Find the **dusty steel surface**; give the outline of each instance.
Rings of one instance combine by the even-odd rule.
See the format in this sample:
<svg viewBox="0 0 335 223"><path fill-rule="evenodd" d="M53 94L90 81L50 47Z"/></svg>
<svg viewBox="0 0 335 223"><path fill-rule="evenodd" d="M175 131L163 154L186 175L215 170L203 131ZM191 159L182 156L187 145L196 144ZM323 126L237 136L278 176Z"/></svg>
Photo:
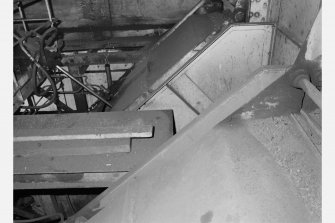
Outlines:
<svg viewBox="0 0 335 223"><path fill-rule="evenodd" d="M113 107L112 110L122 110L127 108L133 101L150 88L150 86L154 83L175 64L181 59L190 51L194 49L198 44L205 40L207 36L216 30L215 26L215 22L212 21L208 15L193 15L186 20L173 34L167 38L157 47L143 56L134 69L126 78L118 92L115 96L112 102ZM220 24L219 13L217 23Z"/></svg>
<svg viewBox="0 0 335 223"><path fill-rule="evenodd" d="M176 63L169 69L165 71L161 70L155 72L143 67L146 62L148 67L150 64L145 57L130 75L136 76L136 79L130 76L126 79L117 95L113 100L114 110L124 109L129 110L134 110L139 109L143 110L172 108L176 114L177 131L179 130L192 120L199 113L199 109L204 109L210 102L215 100L220 95L230 90L235 86L239 86L249 74L261 66L269 64L268 63L272 45L272 37L273 27L270 25L240 25L235 27L231 27L221 32L213 38L212 42L201 44L193 50L187 53L180 61ZM193 89L199 89L192 92L180 92L174 83L179 81L172 81L168 88L162 87L170 80L178 74L188 76L194 87L190 91ZM180 43L174 42L169 43L171 48L176 49L183 43L187 43L186 39L180 39ZM155 62L171 60L165 56L156 58ZM233 50L232 47L237 47L232 42L239 38L239 48ZM199 53L206 44L210 45L203 53ZM201 55L192 62L197 54ZM188 91L184 86L182 91ZM155 58L151 54L149 50L150 57ZM154 80L150 84L149 80Z"/></svg>
<svg viewBox="0 0 335 223"><path fill-rule="evenodd" d="M33 122L26 123L24 116L14 116L14 123L19 126L30 125L30 129L37 125L49 128L54 128L58 126L75 126L78 128L88 129L94 126L102 127L115 126L120 126L149 125L154 126L154 137L150 138L138 138L132 139L130 153L99 154L63 156L41 155L27 157L19 156L14 156L14 174L31 174L54 173L71 173L94 172L109 172L128 171L136 166L141 162L147 158L149 154L155 153L156 148L173 135L173 120L171 111L146 111L142 112L116 112L94 113L73 114L33 116L29 118L36 120ZM66 143L61 141L56 143L47 143L46 146L54 147L59 146L66 149ZM99 148L99 144L92 142L92 148ZM44 148L45 144L40 142L39 148ZM84 144L82 141L79 147Z"/></svg>
<svg viewBox="0 0 335 223"><path fill-rule="evenodd" d="M116 184L108 189L80 211L72 218L67 222L74 222L76 217L83 216L86 218L91 218L89 222L110 222L112 218L116 222L130 222L129 217L138 219L140 212L143 221L154 221L152 218L159 216L167 216L163 213L169 213L170 216L179 216L177 217L167 218L163 217L162 219L168 221L174 220L180 222L187 220L190 215L185 215L185 212L178 213L174 207L178 206L183 201L185 206L190 201L188 196L183 197L184 190L174 190L175 182L183 182L179 185L187 184L189 192L195 196L194 192L203 186L196 187L206 181L206 176L202 176L196 183L185 183L192 182L184 179L195 179L196 168L191 172L185 172L183 169L193 160L194 151L196 143L200 140L198 144L204 146L204 150L210 153L214 151L208 148L203 142L208 137L207 133L221 121L229 116L251 100L285 74L287 67L267 67L255 72L246 84L226 95L222 96L216 103L212 104L209 108L186 127L165 143L158 149L159 153L151 158L151 160L138 169L128 174ZM172 199L165 204L173 205L159 210L154 210L157 206L153 199L164 190L164 196ZM211 136L209 142L213 147L213 141L219 140L218 146L226 141L221 137ZM221 182L221 189L224 184L223 178L218 175L209 175L209 181L214 179ZM217 200L212 197L207 197L206 201L210 203L215 207ZM201 160L207 157L200 155L199 160L202 165L196 164L201 168L208 168ZM150 209L153 208L151 214L148 212L137 211L146 206ZM218 189L208 188L208 191L213 195L219 193ZM191 209L193 214L197 212L194 205L188 205ZM136 204L136 211L130 207L119 204L132 205ZM214 167L213 172L223 168ZM134 197L127 196L134 193L138 195ZM183 193L176 196L170 196L175 193ZM260 189L259 193L268 198ZM214 156L219 159L224 158L221 156ZM172 188L165 192L166 187ZM294 218L291 214L287 219ZM281 201L276 201L276 205L281 203ZM225 163L221 159L219 163ZM150 198L151 202L145 200ZM218 182L210 185L217 185ZM237 139L232 139L232 143ZM233 203L237 199L232 199ZM288 202L286 198L284 203Z"/></svg>
<svg viewBox="0 0 335 223"><path fill-rule="evenodd" d="M246 129L243 123L230 122L218 125L207 134L193 142L191 154L187 149L191 147L178 148L178 152L173 154L167 152L158 164L151 164L152 169L138 176L126 185L114 192L109 201L105 200L101 203L109 202L107 206L88 221L100 223L109 222L199 222L203 223L214 222L275 222L279 223L288 222L315 222L305 206L295 187L282 170L275 162L268 150Z"/></svg>
<svg viewBox="0 0 335 223"><path fill-rule="evenodd" d="M294 62L300 50L300 47L291 41L284 33L277 29L275 43L274 47L274 51L272 60L272 64L277 65L292 65Z"/></svg>
<svg viewBox="0 0 335 223"><path fill-rule="evenodd" d="M221 96L241 86L252 73L261 66L268 65L272 48L272 41L274 30L273 25L233 25L217 35L198 53L188 61L184 61L180 69L170 74L171 77L166 78L168 72L159 79L130 106L129 105L128 110L139 109L144 110L170 108L174 110L175 114L176 126L177 132L181 129L209 106L213 102ZM167 87L160 88L163 84Z"/></svg>
<svg viewBox="0 0 335 223"><path fill-rule="evenodd" d="M173 110L174 112L174 116L176 123L176 130L177 132L193 120L199 113L189 104L184 100L177 95L179 94L177 94L168 87L166 86L161 89L159 93L155 95L153 99L148 101L146 105L140 108L140 110L153 110L166 109L168 108Z"/></svg>
<svg viewBox="0 0 335 223"><path fill-rule="evenodd" d="M301 115L299 114L272 117L261 119L252 119L245 121L246 127L251 134L269 151L275 161L294 187L296 188L297 196L301 198L303 202L302 206L305 206L311 218L310 222L321 222L322 183L321 164L321 156L314 143L316 143L315 139L302 130L293 118ZM305 125L306 127L310 125Z"/></svg>
<svg viewBox="0 0 335 223"><path fill-rule="evenodd" d="M32 157L36 156L59 157L63 156L84 155L113 154L118 153L125 153L131 151L131 138L124 138L122 139L99 139L91 140L93 139L59 140L50 140L44 141L36 140L38 141L15 142L13 147L14 151L13 153L14 157Z"/></svg>

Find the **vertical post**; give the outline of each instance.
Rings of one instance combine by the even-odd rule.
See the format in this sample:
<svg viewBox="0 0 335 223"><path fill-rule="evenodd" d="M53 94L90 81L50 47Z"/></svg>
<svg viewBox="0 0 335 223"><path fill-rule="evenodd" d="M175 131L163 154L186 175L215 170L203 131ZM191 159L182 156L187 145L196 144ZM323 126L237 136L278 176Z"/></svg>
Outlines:
<svg viewBox="0 0 335 223"><path fill-rule="evenodd" d="M20 16L22 20L22 24L26 33L28 30L28 28L25 21L25 15L22 9L22 3L20 0L18 3L18 8L20 15Z"/></svg>
<svg viewBox="0 0 335 223"><path fill-rule="evenodd" d="M50 0L45 0L46 8L47 8L49 21L52 22L52 14L51 7L49 1Z"/></svg>
<svg viewBox="0 0 335 223"><path fill-rule="evenodd" d="M105 68L107 80L108 86L108 90L111 90L112 86L112 78L111 73L110 66L109 64L105 64Z"/></svg>
<svg viewBox="0 0 335 223"><path fill-rule="evenodd" d="M76 107L77 112L87 112L88 110L88 106L86 96L85 94L74 94L74 96ZM68 66L68 69L71 74L82 76L83 73L84 75L84 72L81 72L81 68L80 70L78 66ZM71 81L72 85L73 91L76 91L82 88L81 86L73 81ZM82 82L82 79L77 80L81 82Z"/></svg>

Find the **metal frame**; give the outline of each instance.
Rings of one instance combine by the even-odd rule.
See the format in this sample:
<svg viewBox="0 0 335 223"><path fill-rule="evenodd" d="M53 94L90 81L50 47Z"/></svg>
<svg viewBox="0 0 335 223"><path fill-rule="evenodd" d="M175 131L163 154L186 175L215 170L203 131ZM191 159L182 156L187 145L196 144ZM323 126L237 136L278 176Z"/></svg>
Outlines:
<svg viewBox="0 0 335 223"><path fill-rule="evenodd" d="M180 153L182 148L192 151L192 144L202 137L220 122L228 117L244 105L250 101L280 78L283 77L288 69L288 67L277 66L275 67L264 67L254 73L247 83L229 94L224 96L219 100L211 105L205 112L201 114L194 120L174 136L157 149L158 153L140 167L130 172L105 191L72 217L67 220L67 223L73 223L78 218L84 216L88 221L86 222L95 222L96 216L101 212L115 201L115 196L120 196L119 192L122 193L124 188L129 186L135 180L137 176L145 172L150 172L153 166L157 167L162 160L169 159L170 155L174 154L173 156ZM179 156L184 156L185 154ZM105 221L100 221L101 223Z"/></svg>
<svg viewBox="0 0 335 223"><path fill-rule="evenodd" d="M129 110L136 110L138 109L158 92L172 79L177 76L184 71L187 66L188 66L213 44L223 35L231 29L232 27L241 26L245 27L259 25L265 25L263 26L270 25L275 27L274 23L253 23L241 24L237 23L229 26L218 34L217 34L208 42L202 42L191 51L185 55L181 60L165 73L161 75L164 76L159 80L158 80L153 84L154 88L150 86L150 90L144 94L141 95L133 102L127 107L122 109ZM272 45L270 51L272 51Z"/></svg>
<svg viewBox="0 0 335 223"><path fill-rule="evenodd" d="M260 45L259 49L260 53L254 53L260 58L256 65L254 61L249 65L245 66L244 62L234 62L235 66L242 67L250 67L250 74L254 70L269 63L272 50L275 27L271 22L266 25L261 25L258 23L254 24L242 25L243 24L232 25L217 35L208 43L200 43L197 51L194 50L188 53L181 61L176 64L149 88L146 93L139 96L126 110L144 110L170 108L173 109L176 115L177 131L178 131L194 117L201 112L196 106L208 107L208 101L214 102L216 99L209 91L218 91L222 94L226 94L226 90L219 88L216 89L211 83L203 84L199 84L201 77L208 79L214 78L216 81L219 77L226 78L231 78L232 83L231 87L237 86L241 81L242 75L248 76L244 71L239 73L232 70L230 63L230 58L224 55L233 55L231 60L237 60L246 61L251 50L238 50L239 54L232 54L228 53L222 54L225 59L220 60L216 59L221 57L221 51L225 51L227 45L225 40L232 42L230 34L238 37L237 31L244 33L246 29L255 30L257 38L253 43ZM184 76L188 77L192 89L185 87L181 89L185 94L185 96L174 87L174 85L184 85L180 79ZM173 99L168 97L169 93L166 88L173 91L176 97L180 98L180 103ZM223 70L219 73L215 68L220 65ZM215 62L209 65L208 63L211 56ZM266 44L261 42L265 38L267 39ZM186 106L182 107L179 105L183 102ZM216 50L215 46L217 46L222 50ZM248 38L242 40L250 42ZM191 117L189 120L183 116ZM243 45L247 49L248 45ZM230 75L230 71L235 75ZM209 86L211 86L211 90L208 90ZM209 54L214 52L215 55ZM197 67L199 71L193 67ZM188 93L185 89L189 89ZM259 34L264 32L264 35ZM165 98L162 100L158 98ZM238 49L242 49L240 46Z"/></svg>
<svg viewBox="0 0 335 223"><path fill-rule="evenodd" d="M41 141L37 138L32 141L18 142L14 142L14 189L80 188L95 187L105 187L116 181L127 172L135 168L143 163L153 154L155 154L158 147L173 135L173 115L172 111L146 111L142 112L123 112L85 113L60 115L14 116L14 134L24 136L35 135L44 132L44 134L55 136L65 134L63 128L69 131L82 135L83 132L90 133L99 134L98 129L104 129L110 132L116 130L122 135L112 137L127 137L125 138L85 140L55 140ZM137 138L140 136L151 136L153 137Z"/></svg>

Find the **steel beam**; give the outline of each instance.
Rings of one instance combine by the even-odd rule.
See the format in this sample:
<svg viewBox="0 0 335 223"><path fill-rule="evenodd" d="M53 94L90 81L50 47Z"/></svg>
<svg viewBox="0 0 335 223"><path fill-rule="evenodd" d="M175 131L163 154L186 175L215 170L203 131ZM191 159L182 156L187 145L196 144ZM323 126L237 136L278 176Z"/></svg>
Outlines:
<svg viewBox="0 0 335 223"><path fill-rule="evenodd" d="M110 39L97 41L87 40L82 39L70 40L65 40L65 45L63 50L66 51L76 51L100 49L108 49L129 48L136 48L145 46L158 40L160 38L157 36L148 37L146 36L134 36L130 37L115 37Z"/></svg>
<svg viewBox="0 0 335 223"><path fill-rule="evenodd" d="M35 135L34 131L45 128L48 132L59 130L58 135L64 128L73 129L83 129L80 131L88 131L101 128L119 127L130 130L137 126L139 128L151 125L154 129L153 136L149 138L132 138L129 145L129 139L82 140L41 141L39 142L18 142L14 143L14 174L46 174L69 173L81 173L96 172L98 173L128 171L134 168L153 154L160 145L173 135L173 115L172 111L144 111L142 112L115 112L93 113L77 113L57 115L21 116L14 116L14 136L19 131L31 132Z"/></svg>
<svg viewBox="0 0 335 223"><path fill-rule="evenodd" d="M107 187L111 184L114 183L128 172L112 172L110 173L78 173L56 174L14 174L14 190L41 189L53 189L76 188L92 188Z"/></svg>
<svg viewBox="0 0 335 223"><path fill-rule="evenodd" d="M91 155L123 153L127 153L131 151L131 139L129 138L117 139L112 139L83 139L55 140L44 140L28 141L14 142L14 157L25 157L44 156L51 157L74 156L87 156Z"/></svg>
<svg viewBox="0 0 335 223"><path fill-rule="evenodd" d="M88 106L86 96L85 94L74 94L74 98L77 112L87 112L88 110ZM69 73L79 76L82 76L85 72L86 68L84 71L78 66L76 66L70 65L72 66L68 66ZM73 91L78 91L83 88L82 87L82 86L72 80L71 82ZM81 78L76 79L82 83L83 82Z"/></svg>
<svg viewBox="0 0 335 223"><path fill-rule="evenodd" d="M142 126L132 126L127 126L100 127L94 127L86 129L68 128L58 128L48 129L42 128L38 129L38 128L26 130L17 129L14 133L14 142L25 142L48 141L52 141L75 140L93 140L108 139L131 138L147 138L153 136L153 127L144 125Z"/></svg>
<svg viewBox="0 0 335 223"><path fill-rule="evenodd" d="M123 199L124 202L129 202L124 198L125 194L124 188L133 188L131 185L135 182L137 178L141 179L144 175L146 179L142 183L156 180L157 175L154 171L163 172L161 178L171 180L172 176L178 174L174 171L170 172L167 168L171 168L183 162L184 158L190 154L197 145L202 143L197 141L204 136L217 124L231 115L244 105L246 104L284 75L287 71L287 67L265 67L256 71L245 84L225 95L207 109L173 137L156 150L160 152L151 158L148 162L144 164L139 168L130 172L96 198L70 219L67 221L70 223L75 221L76 217L84 216L87 219L91 219L87 222L107 222L109 207L113 206L114 202L119 202L118 198ZM142 184L135 187L142 188ZM131 216L131 210L127 209L127 210ZM169 167L162 166L163 163ZM101 211L97 215L97 210ZM140 202L135 199L134 202ZM114 218L111 219L118 219L118 217Z"/></svg>
<svg viewBox="0 0 335 223"><path fill-rule="evenodd" d="M108 64L128 63L132 63L136 62L141 54L141 51L121 51L119 52L97 53L83 53L72 55L64 55L62 59L63 66L64 65L83 65Z"/></svg>

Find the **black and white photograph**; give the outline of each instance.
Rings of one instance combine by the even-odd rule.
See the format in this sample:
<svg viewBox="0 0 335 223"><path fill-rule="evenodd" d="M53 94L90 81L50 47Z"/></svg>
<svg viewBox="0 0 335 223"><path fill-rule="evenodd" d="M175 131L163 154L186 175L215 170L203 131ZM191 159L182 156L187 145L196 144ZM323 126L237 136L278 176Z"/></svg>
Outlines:
<svg viewBox="0 0 335 223"><path fill-rule="evenodd" d="M323 167L324 161L331 164L335 161L334 132L327 127L334 126L334 78L322 82L324 78L334 77L335 71L321 68L334 66L334 34L321 32L334 32L335 18L322 18L322 0L14 0L1 10L5 15L0 43L4 45L1 56L4 80L1 88L8 103L2 105L4 139L2 156L5 173L2 184L9 187L2 192L8 218L0 222L27 223L310 223L333 222L322 214L334 214L333 182L324 182L334 179L335 167ZM334 6L326 5L327 14L334 14ZM330 52L322 59L323 48ZM330 40L323 43L324 35Z"/></svg>

